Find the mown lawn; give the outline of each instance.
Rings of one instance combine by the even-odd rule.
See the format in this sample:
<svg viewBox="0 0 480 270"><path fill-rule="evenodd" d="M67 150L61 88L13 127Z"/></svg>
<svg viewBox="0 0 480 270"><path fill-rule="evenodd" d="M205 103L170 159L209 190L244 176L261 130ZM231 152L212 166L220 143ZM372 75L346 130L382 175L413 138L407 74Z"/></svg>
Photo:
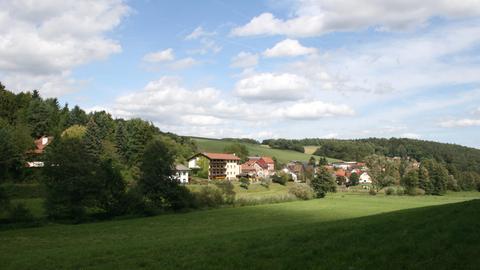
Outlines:
<svg viewBox="0 0 480 270"><path fill-rule="evenodd" d="M312 155L289 150L273 149L266 145L258 145L254 144L242 143L246 146L248 150L250 155L252 155L276 157L279 162L286 163L292 160L307 161ZM210 139L196 138L192 138L198 146L200 151L213 152L223 152L224 148L229 145L233 143L233 142L221 140ZM337 159L326 158L330 162L338 161ZM320 157L314 156L318 159Z"/></svg>
<svg viewBox="0 0 480 270"><path fill-rule="evenodd" d="M374 196L339 193L330 195L323 199L247 207L229 208L159 216L155 217L77 225L50 225L45 227L4 231L0 232L0 269L241 269L450 269L478 269L480 260L480 193L456 193L445 196L410 197L406 196Z"/></svg>

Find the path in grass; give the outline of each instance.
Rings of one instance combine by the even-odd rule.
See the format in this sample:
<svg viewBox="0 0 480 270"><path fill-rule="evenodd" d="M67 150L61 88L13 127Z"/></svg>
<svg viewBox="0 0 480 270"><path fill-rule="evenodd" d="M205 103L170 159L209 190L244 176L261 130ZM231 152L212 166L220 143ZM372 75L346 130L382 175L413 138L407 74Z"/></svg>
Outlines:
<svg viewBox="0 0 480 270"><path fill-rule="evenodd" d="M295 268L344 269L388 268L392 269L411 268L447 269L457 263L463 263L464 270L479 262L479 256L473 256L478 250L479 236L480 204L478 200L458 204L444 205L479 198L479 193L458 193L453 195L438 197L394 197L334 194L324 199L248 207L219 209L136 219L77 225L54 225L38 228L13 230L0 232L0 269L95 269L132 269L136 268L161 269L189 268L202 269L210 268L215 269L251 268L291 269ZM391 212L402 209L411 209L398 212Z"/></svg>

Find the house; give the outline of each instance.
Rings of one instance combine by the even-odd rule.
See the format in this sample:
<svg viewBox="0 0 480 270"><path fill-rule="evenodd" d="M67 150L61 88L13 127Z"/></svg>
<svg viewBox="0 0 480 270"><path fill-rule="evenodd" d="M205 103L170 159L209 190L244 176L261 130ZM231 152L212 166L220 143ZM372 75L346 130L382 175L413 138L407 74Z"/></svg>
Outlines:
<svg viewBox="0 0 480 270"><path fill-rule="evenodd" d="M243 164L241 169L242 173L243 174L247 175L251 178L254 173L255 171L255 175L259 177L264 177L271 176L275 174L275 163L272 158L264 156L261 157L257 156L251 156L253 157L248 157L248 161Z"/></svg>
<svg viewBox="0 0 480 270"><path fill-rule="evenodd" d="M366 172L364 172L359 175L359 183L362 184L371 184L372 182L370 175Z"/></svg>
<svg viewBox="0 0 480 270"><path fill-rule="evenodd" d="M40 157L44 152L46 147L53 141L53 137L51 136L43 136L34 141L35 148L34 149L27 152L28 156L28 159L32 160L27 162L26 167L32 168L43 167L44 167L44 162L40 161Z"/></svg>
<svg viewBox="0 0 480 270"><path fill-rule="evenodd" d="M294 182L299 182L297 174L296 174L287 167L286 167L281 170L281 171L286 174L289 174Z"/></svg>
<svg viewBox="0 0 480 270"><path fill-rule="evenodd" d="M185 184L189 182L189 172L191 171L189 168L182 164L176 164L175 166L174 173L173 177L181 183Z"/></svg>
<svg viewBox="0 0 480 270"><path fill-rule="evenodd" d="M202 153L198 153L190 158L188 160L188 168L197 171L204 169L207 171L207 175L206 175L208 179L227 179L231 180L236 179L239 174L240 176L240 158L234 154L218 153L209 153L206 152Z"/></svg>
<svg viewBox="0 0 480 270"><path fill-rule="evenodd" d="M242 175L245 175L250 178L262 178L266 177L270 175L268 168L268 164L262 159L258 159L251 159L242 164L241 165L241 171Z"/></svg>

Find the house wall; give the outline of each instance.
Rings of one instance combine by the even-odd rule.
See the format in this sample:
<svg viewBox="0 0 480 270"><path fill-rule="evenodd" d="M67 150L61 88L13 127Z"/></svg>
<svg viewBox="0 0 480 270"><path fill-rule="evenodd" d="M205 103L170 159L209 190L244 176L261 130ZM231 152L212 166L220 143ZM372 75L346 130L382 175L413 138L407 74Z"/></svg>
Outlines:
<svg viewBox="0 0 480 270"><path fill-rule="evenodd" d="M225 174L226 174L225 178L230 179L228 180L236 179L237 175L239 175L241 171L241 167L238 161L232 160L231 161L227 161L226 164L225 168L226 168Z"/></svg>
<svg viewBox="0 0 480 270"><path fill-rule="evenodd" d="M371 178L367 173L362 173L359 177L359 183L372 183Z"/></svg>
<svg viewBox="0 0 480 270"><path fill-rule="evenodd" d="M177 171L175 176L180 182L181 183L188 183L189 177L189 172L187 171Z"/></svg>

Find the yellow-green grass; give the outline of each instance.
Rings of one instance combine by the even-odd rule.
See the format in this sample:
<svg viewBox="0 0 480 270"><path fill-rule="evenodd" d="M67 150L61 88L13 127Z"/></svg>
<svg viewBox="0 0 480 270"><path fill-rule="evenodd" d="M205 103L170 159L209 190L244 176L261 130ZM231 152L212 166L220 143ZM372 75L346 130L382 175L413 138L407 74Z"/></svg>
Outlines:
<svg viewBox="0 0 480 270"><path fill-rule="evenodd" d="M341 193L329 195L324 199L235 208L226 208L127 220L122 220L76 225L52 225L36 228L0 231L0 269L478 269L480 244L480 193L455 193L444 196L424 196L420 197L352 195Z"/></svg>
<svg viewBox="0 0 480 270"><path fill-rule="evenodd" d="M320 147L318 146L304 146L304 152L309 155L313 155L315 151Z"/></svg>
<svg viewBox="0 0 480 270"><path fill-rule="evenodd" d="M312 155L289 150L275 149L271 148L266 145L251 144L247 143L241 143L246 146L248 150L250 155L255 156L253 155L275 157L279 162L286 163L292 160L307 161ZM229 141L213 139L199 138L191 138L195 141L201 152L223 152L226 146L230 145L234 142ZM337 161L337 159L326 158L330 162ZM320 156L313 156L318 159Z"/></svg>

